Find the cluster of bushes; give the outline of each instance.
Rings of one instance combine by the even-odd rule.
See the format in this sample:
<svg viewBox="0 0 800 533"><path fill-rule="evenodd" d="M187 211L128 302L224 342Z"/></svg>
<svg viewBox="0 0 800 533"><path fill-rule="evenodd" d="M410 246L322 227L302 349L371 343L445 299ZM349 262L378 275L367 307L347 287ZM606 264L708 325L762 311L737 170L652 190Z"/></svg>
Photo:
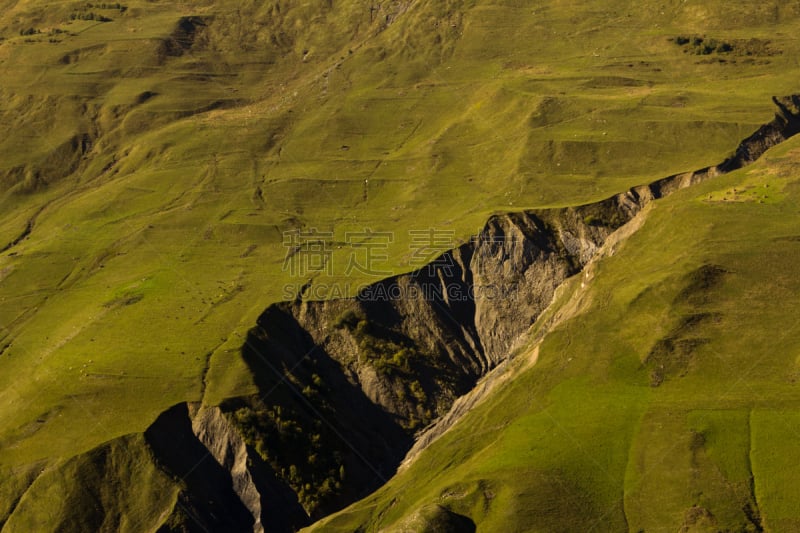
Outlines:
<svg viewBox="0 0 800 533"><path fill-rule="evenodd" d="M69 35L69 31L58 28L54 28L47 31L47 36L51 37L49 40L51 42L60 42L59 40L52 38L53 37L63 35ZM44 32L42 30L35 28L32 27L28 28L19 30L19 35L26 36L40 35Z"/></svg>
<svg viewBox="0 0 800 533"><path fill-rule="evenodd" d="M110 22L114 20L104 15L92 12L80 12L70 14L70 20L98 21L99 22Z"/></svg>
<svg viewBox="0 0 800 533"><path fill-rule="evenodd" d="M96 13L91 9L106 10L116 10L124 14L128 8L126 5L119 3L100 3L96 4L92 3L86 3L84 7L80 10L72 13L69 18L74 21L75 20L106 22L111 22L113 19L100 13Z"/></svg>
<svg viewBox="0 0 800 533"><path fill-rule="evenodd" d="M595 215L588 215L584 217L584 222L586 225L593 226L601 226L605 225L605 224L601 218Z"/></svg>
<svg viewBox="0 0 800 533"><path fill-rule="evenodd" d="M309 514L321 505L340 494L345 475L341 454L332 448L330 431L318 417L311 417L295 409L278 404L270 405L260 402L238 407L232 413L232 421L240 430L247 444L255 450L264 461L270 465L280 478L296 492L300 503Z"/></svg>
<svg viewBox="0 0 800 533"><path fill-rule="evenodd" d="M381 373L389 375L397 371L407 372L411 371L411 361L419 355L416 348L408 342L404 342L397 334L368 321L362 314L354 310L347 310L334 321L332 327L339 330L344 329L351 333L359 346L359 356L363 358Z"/></svg>
<svg viewBox="0 0 800 533"><path fill-rule="evenodd" d="M425 407L429 399L419 381L414 380L407 383L407 389L416 401L415 406L416 412L409 415L408 422L403 424L404 428L413 431L425 427L434 420L434 416L430 408Z"/></svg>
<svg viewBox="0 0 800 533"><path fill-rule="evenodd" d="M429 399L419 380L415 379L422 368L428 366L432 361L421 352L405 337L380 325L370 322L359 311L348 310L343 313L331 324L333 328L348 331L357 342L360 356L381 374L388 377L398 376L399 389L395 389L401 402L413 397L413 410L406 421L400 421L403 427L412 431L425 426L433 420L434 416L429 404Z"/></svg>
<svg viewBox="0 0 800 533"><path fill-rule="evenodd" d="M585 215L583 218L583 223L589 226L593 226L597 227L602 226L609 227L615 229L621 226L627 221L623 215L617 210L605 209L598 207L589 207L582 210Z"/></svg>
<svg viewBox="0 0 800 533"><path fill-rule="evenodd" d="M714 53L729 53L734 50L734 46L730 43L723 41L718 41L715 39L709 39L699 36L677 36L672 40L678 45L684 47L684 53L693 53L697 55L708 55Z"/></svg>
<svg viewBox="0 0 800 533"><path fill-rule="evenodd" d="M127 6L119 3L103 3L97 4L87 3L86 6L87 9L97 8L98 9L114 9L124 13L128 8Z"/></svg>

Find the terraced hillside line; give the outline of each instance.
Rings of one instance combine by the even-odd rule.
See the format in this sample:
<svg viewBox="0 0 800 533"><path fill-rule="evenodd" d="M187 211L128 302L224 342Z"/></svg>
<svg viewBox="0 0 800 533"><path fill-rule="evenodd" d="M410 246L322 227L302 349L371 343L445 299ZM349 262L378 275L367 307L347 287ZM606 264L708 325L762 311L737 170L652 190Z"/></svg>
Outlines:
<svg viewBox="0 0 800 533"><path fill-rule="evenodd" d="M748 452L746 462L750 476L748 489L755 508L751 508L749 504L745 504L743 511L755 528L755 531L760 533L764 531L759 503L755 485L755 476L753 468L752 454L753 446L753 434L752 423L753 411L751 408L748 413L747 419Z"/></svg>
<svg viewBox="0 0 800 533"><path fill-rule="evenodd" d="M48 202L38 208L34 214L29 218L20 234L0 249L0 253L4 253L12 249L29 237L33 230L39 215L49 206L51 202Z"/></svg>
<svg viewBox="0 0 800 533"><path fill-rule="evenodd" d="M20 234L10 242L0 249L0 253L6 252L11 249L17 245L30 235L34 225L35 217L28 220L24 228Z"/></svg>

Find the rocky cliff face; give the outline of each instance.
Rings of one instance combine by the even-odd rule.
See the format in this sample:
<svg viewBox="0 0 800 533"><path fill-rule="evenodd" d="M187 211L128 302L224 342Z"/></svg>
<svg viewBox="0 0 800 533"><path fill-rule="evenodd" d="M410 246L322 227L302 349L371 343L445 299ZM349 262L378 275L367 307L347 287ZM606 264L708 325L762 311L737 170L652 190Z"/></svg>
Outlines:
<svg viewBox="0 0 800 533"><path fill-rule="evenodd" d="M221 407L234 415L241 431L254 437L254 445L278 470L294 467L294 473L283 478L301 494L301 501L313 518L327 513L380 486L393 473L421 430L449 411L455 400L469 392L480 378L507 359L516 340L527 331L552 300L556 289L565 279L581 271L609 235L635 215L654 196L629 193L592 206L493 216L479 235L417 271L383 280L364 289L356 298L323 301L293 301L273 305L262 314L242 350L263 394L257 401L232 402ZM316 492L301 488L320 486L313 469L299 466L305 460L286 449L308 449L317 464L344 464L346 476L332 476L331 491ZM278 433L286 423L305 428L307 433L289 440L258 438L255 434ZM314 441L326 444L317 448Z"/></svg>
<svg viewBox="0 0 800 533"><path fill-rule="evenodd" d="M170 515L159 530L163 532L244 531L291 531L308 524L308 517L299 505L295 494L281 482L253 450L248 448L242 436L217 407L200 407L190 404L179 404L165 412L145 431L145 440L155 463L172 478L179 488L177 500Z"/></svg>
<svg viewBox="0 0 800 533"><path fill-rule="evenodd" d="M242 351L265 392L283 386L302 391L315 387L320 396L298 393L298 410L306 403L329 414L326 422L337 436L329 442L329 450L336 450L355 474L339 481L342 488L325 496L328 509L344 505L352 494L345 488L351 483L371 490L390 474L422 428L447 413L455 400L472 389L478 380L509 357L516 341L529 329L552 300L558 286L589 263L609 236L633 219L650 202L678 190L751 163L771 147L800 131L800 98L793 96L774 100L779 109L774 119L742 142L733 155L719 165L666 178L587 206L493 215L479 234L467 243L442 255L424 268L370 285L355 298L326 301L298 301L276 304L264 311ZM353 412L372 414L358 417L359 432L367 437L369 453L361 453L361 445L350 440ZM377 469L369 465L380 465L380 476L373 475Z"/></svg>

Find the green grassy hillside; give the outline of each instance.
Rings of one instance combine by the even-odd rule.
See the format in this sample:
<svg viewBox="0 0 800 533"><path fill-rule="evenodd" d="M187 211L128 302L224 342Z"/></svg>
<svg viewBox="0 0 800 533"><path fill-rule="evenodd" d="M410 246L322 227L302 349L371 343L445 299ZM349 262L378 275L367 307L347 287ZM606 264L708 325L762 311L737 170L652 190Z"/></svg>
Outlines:
<svg viewBox="0 0 800 533"><path fill-rule="evenodd" d="M791 140L754 166L672 195L649 210L642 227L608 256L571 282L548 312L560 319L539 345L534 327L531 343L519 350L507 381L376 494L319 524L317 531L429 531L439 522L454 525L454 515L468 517L483 531L797 531L800 525L797 509L797 419L800 407L797 385L797 326L798 286L795 271L800 193L797 170L800 141Z"/></svg>
<svg viewBox="0 0 800 533"><path fill-rule="evenodd" d="M0 524L38 474L120 436L142 432L165 408L187 399L211 404L257 392L240 352L245 334L267 304L291 297L312 277L318 298L376 280L374 275L347 272L348 259L361 251L351 232L393 232L377 270L396 273L414 267L411 230L447 229L457 241L469 238L493 212L585 203L670 174L718 163L774 111L770 96L796 93L800 3L640 2L397 1L370 5L350 0L246 2L233 6L207 1L106 4L7 0L0 2L0 122L7 131L0 141L0 491ZM481 479L496 479L496 502L485 510L486 527L508 523L509 516L548 516L557 523L587 515L569 511L574 493L598 521L615 530L625 515L605 509L623 495L630 529L674 520L693 504L710 509L720 524L741 520L741 503L724 510L693 495L700 492L720 502L730 493L759 511L774 530L790 529L791 505L786 486L793 477L770 443L790 443L777 420L792 409L791 383L776 375L793 365L791 323L791 239L793 218L792 153L785 149L768 164L682 194L654 210L646 226L625 248L630 260L611 258L595 293L609 310L586 312L546 338L538 365L506 391L507 427L491 452L478 429L461 436L464 464L441 475L475 495ZM297 276L285 269L287 231L330 231L335 242L329 270ZM668 474L692 480L694 463L721 464L719 476L697 479L694 492L667 493L645 472L688 459L688 467ZM726 270L708 302L678 301L676 295L705 263ZM413 479L429 491L382 516L386 525L433 501L447 485L405 472L392 488ZM672 352L697 338L704 357L687 364ZM521 487L495 473L519 471L522 464L532 473ZM547 514L523 498L548 489ZM472 417L474 428L495 427L487 408ZM558 424L578 433L569 447L558 440ZM597 462L581 454L580 442L597 443ZM740 439L736 450L716 445L728 431ZM533 432L550 436L534 446L520 436ZM537 390L529 406L513 394ZM655 349L646 371L635 362ZM650 387L650 373L663 374L660 387ZM746 402L748 386L766 398ZM651 442L666 443L662 454L647 447ZM748 380L751 359L760 378ZM686 324L684 316L710 315Z"/></svg>

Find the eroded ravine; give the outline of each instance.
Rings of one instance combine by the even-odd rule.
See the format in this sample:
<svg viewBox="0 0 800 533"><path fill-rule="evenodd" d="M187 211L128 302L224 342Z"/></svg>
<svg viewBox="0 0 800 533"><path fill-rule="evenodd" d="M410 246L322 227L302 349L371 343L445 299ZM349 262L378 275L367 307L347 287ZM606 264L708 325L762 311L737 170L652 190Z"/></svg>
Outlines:
<svg viewBox="0 0 800 533"><path fill-rule="evenodd" d="M775 99L778 111L774 120L743 141L732 156L717 166L665 178L589 205L494 215L478 235L417 271L388 278L365 288L357 297L323 301L290 301L269 306L249 333L241 351L260 391L257 396L229 399L216 408L180 404L163 413L144 434L153 462L173 479L179 489L178 500L161 530L292 531L368 495L392 476L411 449L410 459L454 423L490 390L515 345L551 303L559 286L590 264L607 243L625 238L631 223L651 201L714 176L738 169L758 159L765 151L800 131L800 96Z"/></svg>
<svg viewBox="0 0 800 533"><path fill-rule="evenodd" d="M415 454L456 421L477 399L466 396L479 380L507 359L516 340L523 336L551 302L558 287L589 264L609 238L634 219L646 205L673 192L753 163L767 150L800 131L800 96L773 99L778 109L775 118L740 143L733 155L718 165L661 179L593 204L569 208L527 211L493 216L478 235L417 271L385 279L362 290L356 298L324 301L294 301L272 305L262 314L242 350L263 392L286 389L291 411L298 413L298 422L309 421L302 413L312 407L330 430L329 461L344 465L349 476L337 482L344 486L339 494L318 494L316 509L305 504L313 519L351 502L359 494L345 487L351 484L363 489L361 495L380 486L395 470L416 439ZM278 405L267 398L247 408L274 412ZM266 452L271 457L280 457L279 448ZM428 432L421 431L435 420L440 420Z"/></svg>

